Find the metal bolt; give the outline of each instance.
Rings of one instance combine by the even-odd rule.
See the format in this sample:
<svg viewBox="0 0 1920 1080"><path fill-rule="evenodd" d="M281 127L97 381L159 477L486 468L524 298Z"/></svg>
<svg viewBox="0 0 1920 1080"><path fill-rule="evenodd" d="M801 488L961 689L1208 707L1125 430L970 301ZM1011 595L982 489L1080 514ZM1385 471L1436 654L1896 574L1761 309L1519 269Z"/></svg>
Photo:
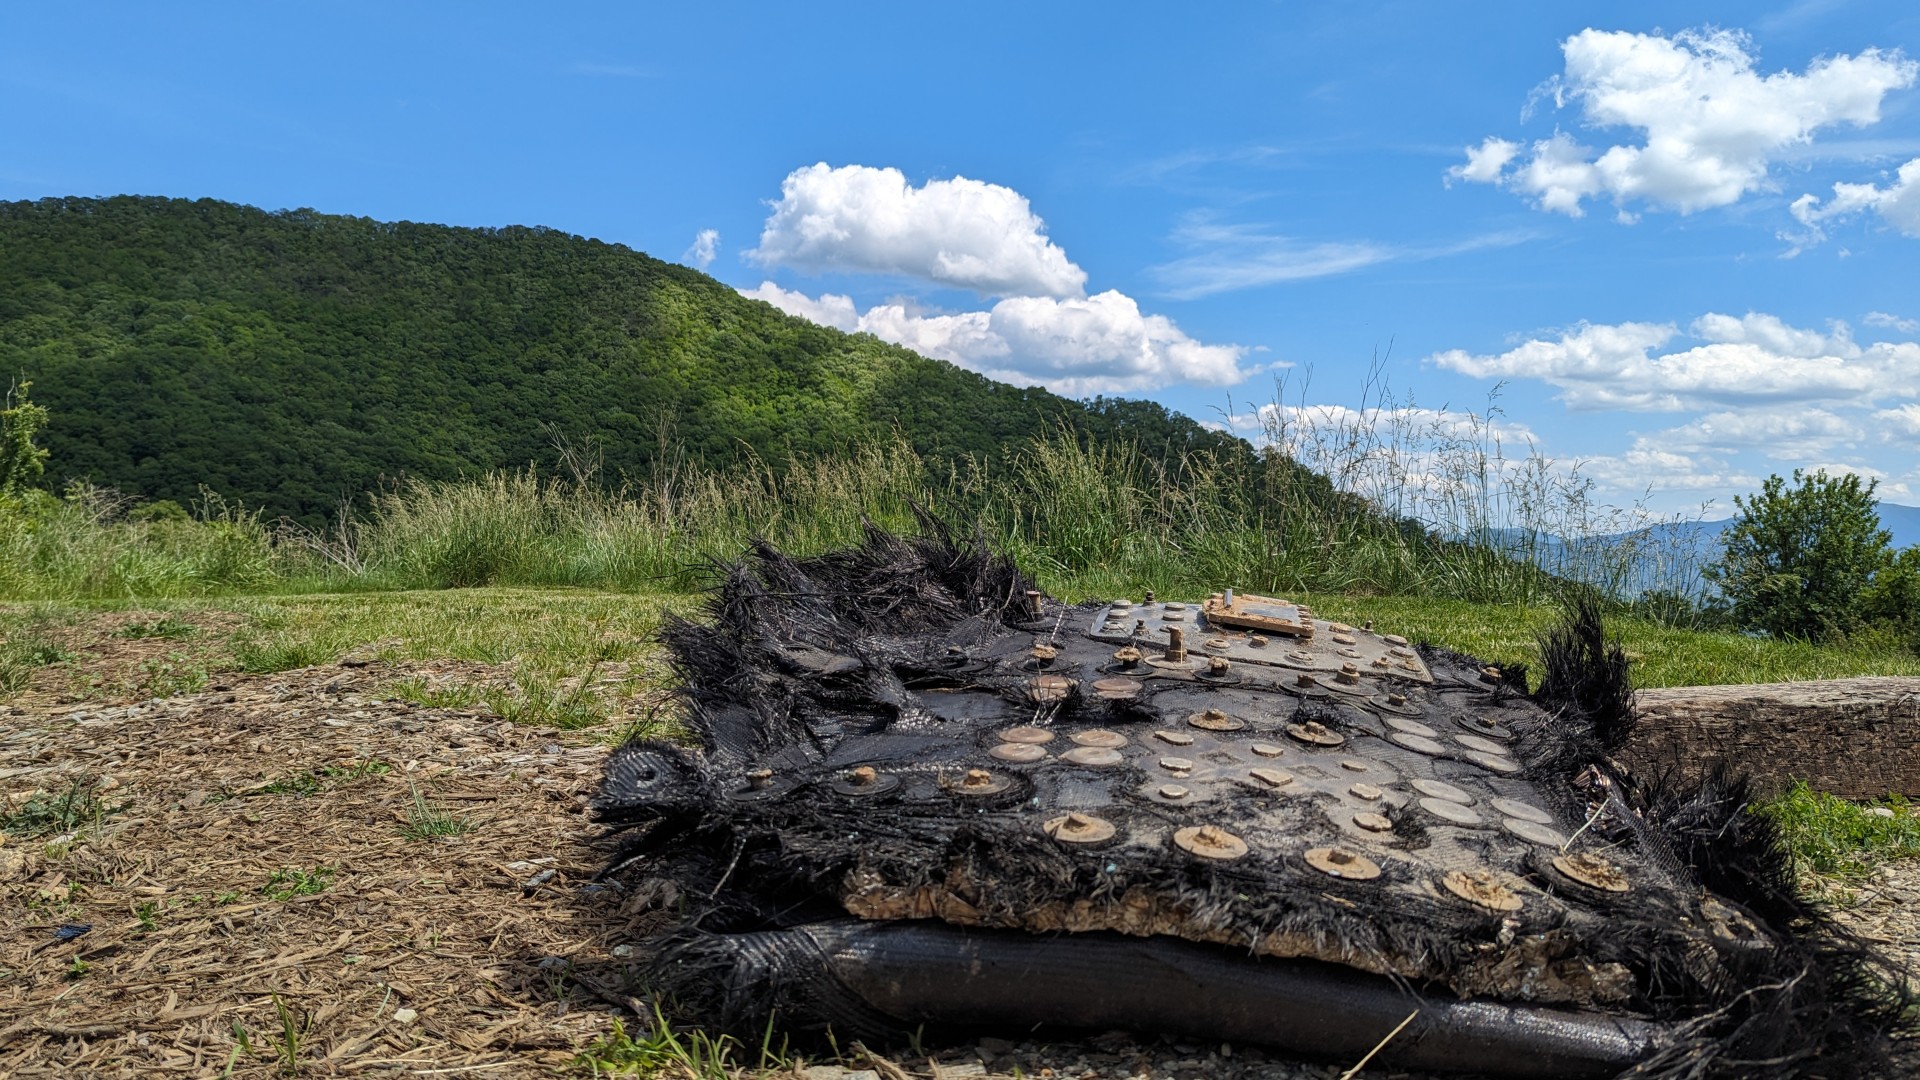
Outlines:
<svg viewBox="0 0 1920 1080"><path fill-rule="evenodd" d="M1043 826L1045 832L1056 840L1067 843L1097 843L1111 838L1115 833L1116 829L1113 823L1091 815L1075 812L1048 820Z"/></svg>
<svg viewBox="0 0 1920 1080"><path fill-rule="evenodd" d="M1185 647L1183 630L1178 627L1169 627L1167 631L1169 640L1165 652L1165 659L1172 662L1185 661L1188 652Z"/></svg>
<svg viewBox="0 0 1920 1080"><path fill-rule="evenodd" d="M1175 844L1190 853L1200 857L1223 860L1237 859L1246 855L1249 849L1245 841L1221 828L1211 825L1194 826L1176 830L1173 837Z"/></svg>

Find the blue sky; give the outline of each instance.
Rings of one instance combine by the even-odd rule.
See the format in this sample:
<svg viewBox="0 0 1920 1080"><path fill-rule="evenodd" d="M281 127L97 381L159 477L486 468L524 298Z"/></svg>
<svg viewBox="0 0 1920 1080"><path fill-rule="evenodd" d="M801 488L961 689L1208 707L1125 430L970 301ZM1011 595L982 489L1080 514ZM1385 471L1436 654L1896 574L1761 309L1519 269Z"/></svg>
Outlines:
<svg viewBox="0 0 1920 1080"><path fill-rule="evenodd" d="M697 264L732 285L824 322L868 330L1013 381L1149 397L1258 439L1264 420L1336 422L1369 403L1367 371L1378 360L1400 428L1454 431L1499 388L1494 433L1593 479L1606 499L1677 511L1753 489L1767 473L1822 466L1877 475L1890 501L1920 504L1920 11L1907 4L1211 4L1203 17L1147 4L787 5L13 5L0 15L0 198L147 193L466 225L545 224Z"/></svg>

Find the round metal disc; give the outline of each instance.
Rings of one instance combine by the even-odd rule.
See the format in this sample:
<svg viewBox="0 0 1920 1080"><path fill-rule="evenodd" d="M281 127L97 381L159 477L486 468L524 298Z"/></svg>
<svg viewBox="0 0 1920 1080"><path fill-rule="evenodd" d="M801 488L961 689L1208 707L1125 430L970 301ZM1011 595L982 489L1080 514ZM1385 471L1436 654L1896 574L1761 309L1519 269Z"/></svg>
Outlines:
<svg viewBox="0 0 1920 1080"><path fill-rule="evenodd" d="M1128 745L1127 737L1111 730L1094 729L1075 733L1070 736L1071 741L1080 746L1091 747L1118 748Z"/></svg>
<svg viewBox="0 0 1920 1080"><path fill-rule="evenodd" d="M1517 800L1505 798L1497 798L1490 801L1491 807L1505 816L1543 824L1552 824L1555 820L1551 813L1535 805Z"/></svg>
<svg viewBox="0 0 1920 1080"><path fill-rule="evenodd" d="M1306 744L1331 747L1342 745L1347 741L1345 736L1326 727L1315 721L1309 721L1303 724L1299 723L1287 725L1285 731L1291 737Z"/></svg>
<svg viewBox="0 0 1920 1080"><path fill-rule="evenodd" d="M1427 756L1440 756L1447 753L1447 748L1435 740L1425 736L1397 731L1388 736L1389 741L1398 746Z"/></svg>
<svg viewBox="0 0 1920 1080"><path fill-rule="evenodd" d="M1209 825L1184 827L1173 832L1173 841L1176 845L1194 855L1210 859L1227 860L1237 859L1247 855L1249 848L1245 841L1223 829Z"/></svg>
<svg viewBox="0 0 1920 1080"><path fill-rule="evenodd" d="M1270 758L1284 756L1285 748L1277 744L1265 742L1255 742L1250 744L1249 749L1257 756Z"/></svg>
<svg viewBox="0 0 1920 1080"><path fill-rule="evenodd" d="M1158 763L1159 767L1166 771L1177 774L1184 774L1190 772L1194 767L1194 762L1189 759L1177 757L1162 757Z"/></svg>
<svg viewBox="0 0 1920 1080"><path fill-rule="evenodd" d="M836 780L829 786L839 795L858 798L878 796L897 789L901 783L899 777L889 774L874 774L863 779L845 775Z"/></svg>
<svg viewBox="0 0 1920 1080"><path fill-rule="evenodd" d="M1047 729L1030 726L1023 726L1002 730L998 736L1005 743L1021 743L1039 745L1051 742L1055 737L1055 733Z"/></svg>
<svg viewBox="0 0 1920 1080"><path fill-rule="evenodd" d="M995 774L986 770L970 769L959 780L949 780L944 784L947 790L956 794L968 796L985 796L998 794L1007 790L1014 785L1010 777Z"/></svg>
<svg viewBox="0 0 1920 1080"><path fill-rule="evenodd" d="M1275 788L1283 787L1293 782L1295 778L1292 774L1283 770L1271 768L1256 768L1249 770L1249 775L1266 787Z"/></svg>
<svg viewBox="0 0 1920 1080"><path fill-rule="evenodd" d="M1451 893L1478 906L1497 912L1512 912L1520 909L1522 901L1519 895L1502 880L1501 876L1490 870L1456 871L1448 872L1442 879L1442 884Z"/></svg>
<svg viewBox="0 0 1920 1080"><path fill-rule="evenodd" d="M1508 817L1502 820L1502 824L1506 831L1515 836L1533 843L1556 848L1564 846L1568 839L1565 835L1541 823Z"/></svg>
<svg viewBox="0 0 1920 1080"><path fill-rule="evenodd" d="M1392 830L1393 826L1391 820L1384 815L1374 812L1362 812L1353 816L1353 823L1360 828L1372 832L1387 832Z"/></svg>
<svg viewBox="0 0 1920 1080"><path fill-rule="evenodd" d="M1472 750L1484 753L1505 756L1509 755L1510 751L1506 745L1498 741L1481 736L1470 734L1456 734L1454 739L1462 745Z"/></svg>
<svg viewBox="0 0 1920 1080"><path fill-rule="evenodd" d="M1448 801L1462 805L1470 805L1475 801L1471 794L1453 785L1434 779L1419 778L1411 781L1411 786L1422 794L1437 799Z"/></svg>
<svg viewBox="0 0 1920 1080"><path fill-rule="evenodd" d="M1195 737L1184 732L1176 731L1158 730L1153 733L1155 738L1168 744L1183 747L1192 745Z"/></svg>
<svg viewBox="0 0 1920 1080"><path fill-rule="evenodd" d="M1187 722L1190 726L1204 730L1221 732L1242 730L1247 726L1245 721L1217 709L1210 709L1187 716Z"/></svg>
<svg viewBox="0 0 1920 1080"><path fill-rule="evenodd" d="M1049 755L1041 746L1029 743L1002 743L989 750L989 755L1000 761L1019 764L1029 764L1045 760Z"/></svg>
<svg viewBox="0 0 1920 1080"><path fill-rule="evenodd" d="M1391 728L1397 731L1409 734L1417 735L1430 739L1437 737L1439 733L1435 728L1415 720L1407 719L1393 715L1383 717L1385 723Z"/></svg>
<svg viewBox="0 0 1920 1080"><path fill-rule="evenodd" d="M1608 892L1627 892L1630 888L1630 881L1622 868L1594 853L1555 856L1550 863L1556 871L1575 882Z"/></svg>
<svg viewBox="0 0 1920 1080"><path fill-rule="evenodd" d="M1093 747L1081 746L1069 751L1061 755L1061 760L1072 764L1091 767L1108 767L1120 764L1124 757L1115 749L1104 747Z"/></svg>
<svg viewBox="0 0 1920 1080"><path fill-rule="evenodd" d="M1054 839L1063 843L1084 844L1096 843L1110 839L1116 834L1116 828L1113 823L1091 815L1079 813L1071 813L1047 820L1043 827L1045 832Z"/></svg>
<svg viewBox="0 0 1920 1080"><path fill-rule="evenodd" d="M1138 697L1144 685L1138 680L1117 675L1093 681L1092 686L1097 696L1105 700L1118 701L1131 700Z"/></svg>
<svg viewBox="0 0 1920 1080"><path fill-rule="evenodd" d="M1513 732L1498 721L1490 717L1471 715L1464 715L1456 718L1457 724L1475 734L1500 741L1510 741L1513 737Z"/></svg>
<svg viewBox="0 0 1920 1080"><path fill-rule="evenodd" d="M1519 772L1521 767L1511 759L1500 755L1495 755L1476 752L1469 752L1465 756L1468 761L1494 772L1504 774L1510 774Z"/></svg>
<svg viewBox="0 0 1920 1080"><path fill-rule="evenodd" d="M1469 808L1457 802L1436 797L1428 797L1420 800L1418 804L1423 810L1453 824L1464 826L1479 826L1484 823L1481 817Z"/></svg>
<svg viewBox="0 0 1920 1080"><path fill-rule="evenodd" d="M1378 865L1363 855L1340 848L1323 847L1308 850L1303 857L1308 865L1331 876L1348 880L1370 880L1380 876L1381 870Z"/></svg>

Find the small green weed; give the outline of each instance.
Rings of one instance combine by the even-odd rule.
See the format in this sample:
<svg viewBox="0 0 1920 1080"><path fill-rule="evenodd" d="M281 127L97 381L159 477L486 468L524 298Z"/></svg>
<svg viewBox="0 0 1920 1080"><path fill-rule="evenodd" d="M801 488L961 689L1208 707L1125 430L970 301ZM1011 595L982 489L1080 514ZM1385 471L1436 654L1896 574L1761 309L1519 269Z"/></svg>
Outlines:
<svg viewBox="0 0 1920 1080"><path fill-rule="evenodd" d="M1920 820L1906 800L1896 796L1882 802L1863 806L1810 788L1805 782L1797 782L1787 793L1755 809L1777 823L1789 852L1804 868L1840 881L1856 881L1868 876L1876 866L1892 859L1920 857ZM1891 812L1891 817L1870 812L1879 807Z"/></svg>
<svg viewBox="0 0 1920 1080"><path fill-rule="evenodd" d="M328 888L334 875L332 867L321 866L310 869L289 868L273 871L259 891L269 899L279 901L286 901L297 897L318 894Z"/></svg>
<svg viewBox="0 0 1920 1080"><path fill-rule="evenodd" d="M101 824L106 818L120 812L127 804L109 807L99 796L92 780L78 779L60 793L35 793L15 811L0 815L0 831L23 838L70 832Z"/></svg>
<svg viewBox="0 0 1920 1080"><path fill-rule="evenodd" d="M173 614L169 614L144 620L138 620L127 623L118 632L118 636L129 639L158 639L176 641L191 637L199 633L199 628Z"/></svg>
<svg viewBox="0 0 1920 1080"><path fill-rule="evenodd" d="M412 791L412 803L407 824L400 830L408 839L421 840L462 835L471 830L472 824L463 817L434 806L418 786L413 786Z"/></svg>

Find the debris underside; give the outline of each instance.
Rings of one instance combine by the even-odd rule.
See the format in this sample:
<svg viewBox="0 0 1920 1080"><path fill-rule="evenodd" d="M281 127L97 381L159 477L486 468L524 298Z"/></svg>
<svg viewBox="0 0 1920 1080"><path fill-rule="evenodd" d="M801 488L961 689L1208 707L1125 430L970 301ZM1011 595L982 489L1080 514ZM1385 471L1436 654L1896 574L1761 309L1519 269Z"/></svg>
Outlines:
<svg viewBox="0 0 1920 1080"><path fill-rule="evenodd" d="M1760 1076L1871 1074L1905 1000L1899 983L1799 898L1765 821L1746 814L1744 789L1722 777L1691 786L1621 775L1608 760L1631 724L1623 664L1589 608L1545 643L1546 685L1530 698L1522 678L1367 627L1348 627L1281 600L1223 593L1196 602L1140 600L1069 606L1042 597L1012 564L930 527L911 540L874 532L861 548L804 560L760 546L715 595L708 620L668 628L699 748L635 741L613 754L596 808L603 820L635 831L614 873L652 878L684 901L682 926L648 944L653 981L702 1020L752 1032L768 1022L888 1040L924 1027L1127 1027L1238 1039L1338 1057L1370 1048L1412 1012L1381 1058L1406 1066L1511 1075Z"/></svg>

